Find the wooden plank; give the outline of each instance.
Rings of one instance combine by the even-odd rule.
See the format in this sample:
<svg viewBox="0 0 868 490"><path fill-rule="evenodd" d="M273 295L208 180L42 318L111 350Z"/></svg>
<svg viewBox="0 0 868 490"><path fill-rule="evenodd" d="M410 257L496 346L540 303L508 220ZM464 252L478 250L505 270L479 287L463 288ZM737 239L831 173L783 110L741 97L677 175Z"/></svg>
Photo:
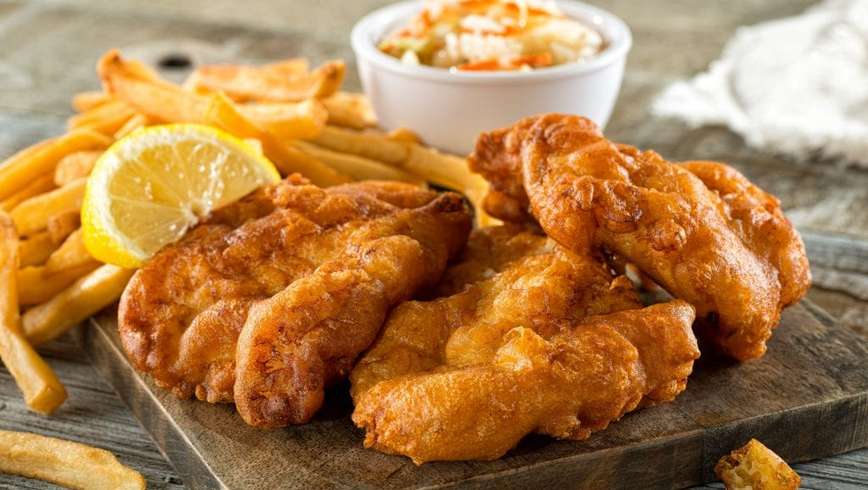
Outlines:
<svg viewBox="0 0 868 490"><path fill-rule="evenodd" d="M144 475L151 489L179 489L183 487L171 467L153 447L154 443L117 396L113 388L102 380L88 363L84 354L72 337L65 337L41 347L40 352L48 361L68 390L69 397L63 406L50 417L41 416L28 410L11 377L5 369L0 369L0 429L32 432L76 441L101 447L114 453L120 461L131 466ZM49 487L46 483L3 474L0 488L32 489Z"/></svg>
<svg viewBox="0 0 868 490"><path fill-rule="evenodd" d="M698 363L687 390L674 403L643 410L578 444L532 436L501 460L490 462L431 463L417 467L405 458L385 455L361 447L362 434L348 419L351 408L344 385L330 392L325 411L310 424L276 431L262 431L245 426L231 407L177 399L139 374L129 365L119 346L114 314L104 315L82 334L82 343L98 371L112 383L187 481L204 487L217 482L229 488L265 488L275 486L314 488L405 488L413 486L448 487L459 484L473 488L526 488L566 484L581 488L677 488L714 480L712 468L720 456L752 437L758 437L789 461L805 461L868 446L868 340L841 326L808 301L785 311L781 325L770 345L769 353L761 360L740 365L706 354Z"/></svg>

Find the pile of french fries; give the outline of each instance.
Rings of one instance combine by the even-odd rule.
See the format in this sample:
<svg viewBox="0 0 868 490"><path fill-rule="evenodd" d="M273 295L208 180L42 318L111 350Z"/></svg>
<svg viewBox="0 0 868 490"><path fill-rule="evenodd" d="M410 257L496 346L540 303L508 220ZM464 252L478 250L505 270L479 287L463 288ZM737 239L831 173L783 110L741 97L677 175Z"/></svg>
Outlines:
<svg viewBox="0 0 868 490"><path fill-rule="evenodd" d="M316 185L329 186L364 179L397 180L424 185L428 182L464 193L476 206L478 223L484 225L493 222L478 205L488 187L480 176L470 173L463 158L444 154L423 145L410 129L386 133L377 129L373 112L364 95L340 91L346 66L340 61L330 61L312 70L305 59L293 59L261 66L229 65L198 66L183 85L168 83L143 63L125 59L115 49L102 56L96 69L104 90L77 94L71 103L77 114L68 119L68 133L27 147L0 164L0 340L0 357L18 384L30 409L48 415L63 403L67 393L51 369L32 348L53 339L118 300L133 271L98 262L89 255L82 241L80 210L88 176L101 154L116 141L145 126L172 123L196 123L214 126L250 142L275 164L282 174L300 173Z"/></svg>

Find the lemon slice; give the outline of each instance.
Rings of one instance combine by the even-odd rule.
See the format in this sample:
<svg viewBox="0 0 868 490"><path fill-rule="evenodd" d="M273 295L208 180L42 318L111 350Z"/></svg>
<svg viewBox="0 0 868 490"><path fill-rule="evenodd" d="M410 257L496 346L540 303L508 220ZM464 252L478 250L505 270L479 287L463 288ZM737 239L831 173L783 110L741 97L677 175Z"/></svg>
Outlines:
<svg viewBox="0 0 868 490"><path fill-rule="evenodd" d="M172 124L145 128L134 132L111 146L98 160L88 181L82 207L83 240L87 249L97 260L123 267L137 267L164 246L181 238L185 232L213 210L239 199L262 185L280 180L279 174L272 163L245 142L215 128L192 124Z"/></svg>

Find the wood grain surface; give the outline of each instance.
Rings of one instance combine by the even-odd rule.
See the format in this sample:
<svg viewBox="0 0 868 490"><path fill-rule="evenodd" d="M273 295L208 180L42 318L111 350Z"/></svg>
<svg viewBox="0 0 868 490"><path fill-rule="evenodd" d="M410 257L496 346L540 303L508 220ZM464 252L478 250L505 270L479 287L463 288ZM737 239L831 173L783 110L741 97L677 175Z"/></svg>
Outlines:
<svg viewBox="0 0 868 490"><path fill-rule="evenodd" d="M201 488L225 487L235 489L282 488L444 488L458 486L473 488L540 488L545 486L595 489L678 488L714 480L713 466L721 456L755 436L787 460L795 462L841 453L868 445L868 344L807 301L785 311L780 329L769 344L769 353L758 361L740 364L706 354L698 361L686 390L675 402L638 411L582 442L557 441L547 437L529 437L504 457L494 462L439 462L416 466L407 458L382 454L362 447L363 434L349 419L352 408L344 385L330 391L323 410L310 424L266 432L243 424L231 405L212 405L191 400L179 400L130 366L119 344L115 311L99 317L90 329L80 331L82 345L99 373L109 380L188 483Z"/></svg>
<svg viewBox="0 0 868 490"><path fill-rule="evenodd" d="M97 88L94 63L107 48L121 47L126 53L156 62L166 54L188 54L195 62L233 60L258 61L305 54L317 61L337 57L353 60L348 41L350 27L359 16L387 0L295 0L291 1L245 0L242 4L229 0L100 0L0 1L0 158L63 129L71 96L77 91ZM622 16L633 28L634 41L622 92L606 134L615 139L658 151L671 159L704 158L725 160L780 197L788 214L806 238L816 283L807 296L838 319L840 324L868 338L868 172L833 162L789 160L747 148L741 139L722 128L689 129L678 123L648 116L649 101L668 83L706 69L738 26L794 14L815 2L808 0L732 0L724 3L701 0L605 0L591 2ZM151 488L179 488L183 483L109 386L98 377L74 342L64 338L41 349L69 388L71 398L58 414L48 419L28 412L6 371L0 368L0 428L28 430L84 441L112 450L126 463L144 473ZM868 487L868 449L796 466L807 489L852 489ZM53 488L40 482L0 475L0 488ZM177 80L186 74L182 71L163 71L164 76ZM348 84L358 86L353 74Z"/></svg>

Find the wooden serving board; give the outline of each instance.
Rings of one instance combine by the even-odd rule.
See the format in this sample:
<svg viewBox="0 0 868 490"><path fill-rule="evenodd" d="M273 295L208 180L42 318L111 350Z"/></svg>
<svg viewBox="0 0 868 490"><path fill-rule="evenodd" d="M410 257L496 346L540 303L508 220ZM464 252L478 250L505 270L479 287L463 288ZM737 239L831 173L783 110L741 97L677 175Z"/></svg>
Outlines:
<svg viewBox="0 0 868 490"><path fill-rule="evenodd" d="M678 488L714 480L713 467L719 457L755 436L790 462L801 462L868 446L868 340L837 324L819 308L806 301L785 311L767 354L762 360L739 365L706 354L697 364L686 391L675 402L633 413L583 442L558 441L533 435L502 459L490 462L440 462L416 466L407 459L362 448L362 433L349 420L351 408L346 386L335 387L328 395L325 408L311 424L266 432L246 426L231 406L179 400L134 370L120 348L114 312L107 312L80 331L80 340L96 368L114 387L187 483L194 488L264 489L269 488L441 488L459 485L475 488Z"/></svg>

